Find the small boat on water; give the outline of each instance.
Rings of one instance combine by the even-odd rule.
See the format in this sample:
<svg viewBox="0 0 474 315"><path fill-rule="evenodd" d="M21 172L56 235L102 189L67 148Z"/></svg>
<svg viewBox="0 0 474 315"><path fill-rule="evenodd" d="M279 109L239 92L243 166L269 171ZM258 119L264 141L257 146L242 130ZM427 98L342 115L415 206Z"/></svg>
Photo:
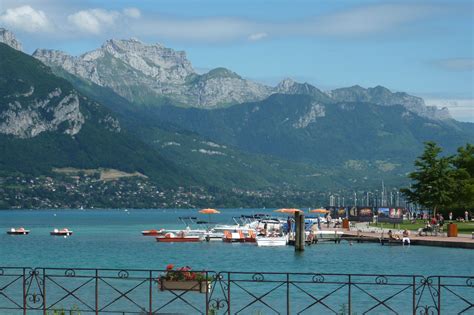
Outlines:
<svg viewBox="0 0 474 315"><path fill-rule="evenodd" d="M181 232L177 234L170 232L167 233L161 236L156 237L156 241L159 242L166 242L170 243L181 242L199 242L204 240L204 239L203 235L200 235L188 234L183 231L181 231Z"/></svg>
<svg viewBox="0 0 474 315"><path fill-rule="evenodd" d="M264 246L286 246L288 241L288 239L286 235L281 235L283 236L257 236L256 239L257 246L261 247Z"/></svg>
<svg viewBox="0 0 474 315"><path fill-rule="evenodd" d="M152 229L150 230L145 230L141 232L143 236L153 236L164 235L164 229L156 230L157 229Z"/></svg>
<svg viewBox="0 0 474 315"><path fill-rule="evenodd" d="M30 230L27 230L22 227L18 228L12 228L6 232L8 233L6 234L13 235L28 235L30 232Z"/></svg>
<svg viewBox="0 0 474 315"><path fill-rule="evenodd" d="M62 228L64 229L55 229L49 233L51 234L49 235L56 236L69 236L73 234L73 231L72 231L67 228Z"/></svg>

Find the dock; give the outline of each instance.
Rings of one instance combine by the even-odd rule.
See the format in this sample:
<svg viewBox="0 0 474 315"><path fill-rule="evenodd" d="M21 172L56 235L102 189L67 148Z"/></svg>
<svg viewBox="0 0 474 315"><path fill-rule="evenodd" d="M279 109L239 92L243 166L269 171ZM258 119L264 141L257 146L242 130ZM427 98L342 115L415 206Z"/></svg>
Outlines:
<svg viewBox="0 0 474 315"><path fill-rule="evenodd" d="M440 236L420 236L412 234L410 237L411 245L418 245L429 246L444 247L459 248L474 249L474 239L472 239L471 235L463 235L455 237ZM369 232L351 231L345 230L342 239L345 240L359 243L366 242L374 242L381 243L384 245L402 245L400 240L389 240L386 236L387 234L382 235L382 233Z"/></svg>

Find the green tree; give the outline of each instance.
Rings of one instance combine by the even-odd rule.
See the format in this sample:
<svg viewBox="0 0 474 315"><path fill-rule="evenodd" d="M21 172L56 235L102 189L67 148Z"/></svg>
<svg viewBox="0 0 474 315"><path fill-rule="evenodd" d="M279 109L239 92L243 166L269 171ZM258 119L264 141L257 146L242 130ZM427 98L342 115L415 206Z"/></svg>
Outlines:
<svg viewBox="0 0 474 315"><path fill-rule="evenodd" d="M458 148L458 154L452 158L452 162L455 168L456 192L456 197L453 204L454 207L464 209L474 208L474 145L470 144L466 144L466 146Z"/></svg>
<svg viewBox="0 0 474 315"><path fill-rule="evenodd" d="M423 154L415 160L415 164L416 170L407 176L413 181L411 188L404 188L400 190L407 198L411 202L416 203L428 208L433 209L433 214L436 215L436 211L441 207L447 207L452 203L455 184L455 173L451 164L451 157L439 157L442 150L435 142L425 142L425 148Z"/></svg>

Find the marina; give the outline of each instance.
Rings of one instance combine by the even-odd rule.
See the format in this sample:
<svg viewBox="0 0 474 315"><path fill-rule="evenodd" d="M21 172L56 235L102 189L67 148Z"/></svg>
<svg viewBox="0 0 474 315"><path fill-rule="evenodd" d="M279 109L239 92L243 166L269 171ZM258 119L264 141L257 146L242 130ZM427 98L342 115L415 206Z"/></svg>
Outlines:
<svg viewBox="0 0 474 315"><path fill-rule="evenodd" d="M266 213L250 214L241 214L230 218L224 214L224 218L232 224L214 223L200 220L194 216L178 216L178 221L181 226L168 222L156 229L144 229L140 232L142 236L153 238L159 243L196 243L203 242L244 243L253 244L259 247L296 245L295 225L290 216L286 218L276 216L269 209ZM412 245L474 249L474 238L467 234L451 237L442 234L438 235L414 234L402 242L401 236L402 230L397 231L397 239L390 236L391 230L375 229L368 231L364 223L352 224L350 228L343 228L339 223L340 219L332 220L330 228L323 216L318 218L310 217L305 219L304 243L308 246L313 244L324 243L328 242L338 244L345 241L352 245L356 243L376 243L387 246ZM30 235L31 229L19 228L10 228L6 230L6 235ZM48 233L53 236L71 236L74 232L67 228L56 228ZM170 210L137 210L140 211L154 211L165 213ZM323 213L328 210L317 209L316 213ZM287 209L280 209L273 212L280 212ZM178 210L181 212L194 210ZM54 212L53 219L58 215ZM123 213L131 214L128 210ZM82 209L81 213L87 212ZM177 213L178 209L172 212ZM234 210L230 210L234 214Z"/></svg>
<svg viewBox="0 0 474 315"><path fill-rule="evenodd" d="M443 274L474 273L473 267L470 261L474 260L474 251L457 248L424 246L420 241L436 239L432 242L452 242L459 240L472 245L472 238L422 237L412 236L412 246L380 246L377 233L361 232L364 238L357 244L357 231L343 231L344 236L339 244L332 241L319 241L317 245L307 246L306 250L300 254L294 254L294 246L261 247L252 242L234 242L228 243L221 240L177 243L155 241L155 236L143 236L141 232L154 227L162 229L180 231L186 227L176 218L195 215L196 209L182 210L167 209L122 211L124 210L110 210L44 210L40 211L14 210L0 212L0 230L7 231L13 226L24 226L31 230L30 234L24 237L15 237L5 233L0 234L1 251L0 264L4 266L17 266L17 257L21 255L23 264L32 266L43 265L62 267L72 266L81 267L145 268L170 263L188 265L202 269L232 269L236 267L235 262L240 262L245 258L250 258L255 269L269 269L269 271L286 271L294 266L303 271L318 271L334 272L345 270L350 266L355 271L362 272L369 268L375 272L386 272L391 265L405 265L409 261L415 272L423 273L424 262L432 260L437 261L432 272ZM273 210L257 209L226 209L219 215L218 222L233 222L232 218L245 214L263 213L274 216ZM66 239L49 236L52 226L67 226L74 234ZM244 271L247 266L238 264Z"/></svg>

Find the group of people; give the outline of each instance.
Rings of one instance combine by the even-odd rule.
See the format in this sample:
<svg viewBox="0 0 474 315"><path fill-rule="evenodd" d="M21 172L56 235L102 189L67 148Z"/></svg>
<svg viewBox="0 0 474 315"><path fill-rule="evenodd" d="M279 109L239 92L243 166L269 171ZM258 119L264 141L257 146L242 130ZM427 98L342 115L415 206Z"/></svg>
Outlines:
<svg viewBox="0 0 474 315"><path fill-rule="evenodd" d="M456 221L461 222L468 222L470 217L471 217L471 221L472 219L472 214L466 210L464 213L464 217L460 216L459 215L456 219ZM450 222L452 219L452 212L450 212Z"/></svg>

